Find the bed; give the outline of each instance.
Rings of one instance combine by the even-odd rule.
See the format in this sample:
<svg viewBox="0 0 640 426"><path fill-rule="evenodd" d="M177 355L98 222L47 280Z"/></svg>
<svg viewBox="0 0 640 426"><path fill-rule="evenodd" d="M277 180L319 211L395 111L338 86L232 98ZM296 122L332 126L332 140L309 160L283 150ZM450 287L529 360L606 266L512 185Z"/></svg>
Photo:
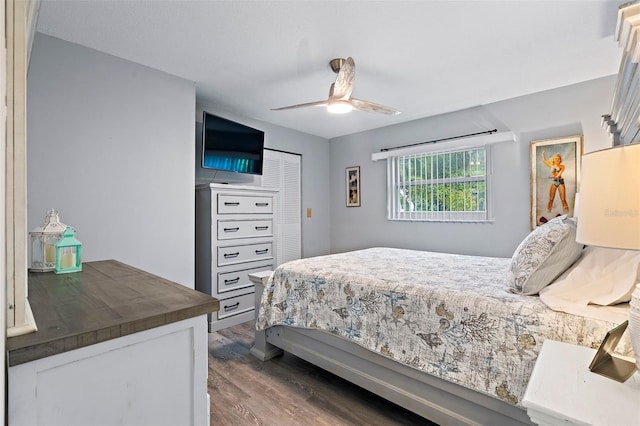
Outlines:
<svg viewBox="0 0 640 426"><path fill-rule="evenodd" d="M594 307L589 304L563 303L562 296L571 285L584 285L584 272L602 254L585 256L583 247L576 243L570 220L559 217L525 239L511 258L482 257L389 248L373 248L292 261L278 267L271 275L264 290L256 288L256 341L251 353L265 361L284 350L349 380L438 424L531 424L520 403L543 340L549 339L596 348L607 332L628 316L628 305L621 294L614 296L615 306ZM555 286L558 290L545 301L537 294ZM637 256L620 261L624 266L640 262ZM631 351L628 339L618 348L623 354ZM554 310L546 303L555 303Z"/></svg>

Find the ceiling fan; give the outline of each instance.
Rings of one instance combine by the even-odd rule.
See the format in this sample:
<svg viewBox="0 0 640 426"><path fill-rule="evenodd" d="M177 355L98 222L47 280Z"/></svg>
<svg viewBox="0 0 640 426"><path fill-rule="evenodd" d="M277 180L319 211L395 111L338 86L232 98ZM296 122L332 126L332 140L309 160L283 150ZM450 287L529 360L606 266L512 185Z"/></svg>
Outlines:
<svg viewBox="0 0 640 426"><path fill-rule="evenodd" d="M357 99L351 97L355 75L355 62L350 56L346 59L340 58L334 59L329 62L330 67L337 75L335 82L331 84L328 99L323 101L318 101L271 109L275 111L314 106L325 106L329 112L336 113L347 113L354 109L362 111L380 113L390 115L397 115L401 112L393 108L368 101Z"/></svg>

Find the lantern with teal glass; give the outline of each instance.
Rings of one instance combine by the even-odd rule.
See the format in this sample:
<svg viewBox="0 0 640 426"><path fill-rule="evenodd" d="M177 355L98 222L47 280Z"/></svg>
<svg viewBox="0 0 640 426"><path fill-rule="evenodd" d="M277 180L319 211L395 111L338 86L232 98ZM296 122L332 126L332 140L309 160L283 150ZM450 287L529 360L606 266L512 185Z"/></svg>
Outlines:
<svg viewBox="0 0 640 426"><path fill-rule="evenodd" d="M81 260L82 254L82 243L75 238L75 233L71 227L67 226L60 240L56 244L56 264L54 272L57 274L77 272L82 270L82 264Z"/></svg>

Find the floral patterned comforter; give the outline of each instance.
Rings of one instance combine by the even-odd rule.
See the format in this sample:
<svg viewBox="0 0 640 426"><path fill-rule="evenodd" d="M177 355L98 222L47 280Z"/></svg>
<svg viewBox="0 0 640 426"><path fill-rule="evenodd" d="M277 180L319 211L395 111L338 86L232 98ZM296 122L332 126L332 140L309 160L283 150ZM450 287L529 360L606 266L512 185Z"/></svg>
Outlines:
<svg viewBox="0 0 640 426"><path fill-rule="evenodd" d="M534 363L545 338L596 348L610 328L617 324L549 310L537 297L512 294L506 290L504 284L511 259L459 255L386 248L372 248L358 251L291 261L277 268L265 289L257 321L258 330L279 325L323 330L349 340L370 350L427 373L503 400L519 406Z"/></svg>

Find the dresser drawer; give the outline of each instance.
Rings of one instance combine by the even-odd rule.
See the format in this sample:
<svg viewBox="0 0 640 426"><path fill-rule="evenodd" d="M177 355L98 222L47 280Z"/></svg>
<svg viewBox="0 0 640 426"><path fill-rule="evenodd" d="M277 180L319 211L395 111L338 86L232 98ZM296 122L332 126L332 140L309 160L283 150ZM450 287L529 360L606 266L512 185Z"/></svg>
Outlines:
<svg viewBox="0 0 640 426"><path fill-rule="evenodd" d="M253 261L272 259L273 257L273 253L272 242L261 243L244 245L236 245L232 246L218 247L217 252L217 265L221 266L234 264Z"/></svg>
<svg viewBox="0 0 640 426"><path fill-rule="evenodd" d="M220 294L247 287L250 287L254 285L249 278L249 274L265 271L273 270L274 266L273 264L269 264L253 268L221 272L217 274L217 292Z"/></svg>
<svg viewBox="0 0 640 426"><path fill-rule="evenodd" d="M265 220L219 220L217 223L217 236L218 240L222 240L243 238L266 237L273 236L273 222L270 218Z"/></svg>
<svg viewBox="0 0 640 426"><path fill-rule="evenodd" d="M217 313L217 319L219 320L253 310L255 308L254 293L252 292L247 294L226 299L220 300L220 307Z"/></svg>
<svg viewBox="0 0 640 426"><path fill-rule="evenodd" d="M218 201L217 206L218 210L218 214L254 214L258 213L271 214L273 213L273 198L265 196L233 195L229 194L218 194Z"/></svg>

